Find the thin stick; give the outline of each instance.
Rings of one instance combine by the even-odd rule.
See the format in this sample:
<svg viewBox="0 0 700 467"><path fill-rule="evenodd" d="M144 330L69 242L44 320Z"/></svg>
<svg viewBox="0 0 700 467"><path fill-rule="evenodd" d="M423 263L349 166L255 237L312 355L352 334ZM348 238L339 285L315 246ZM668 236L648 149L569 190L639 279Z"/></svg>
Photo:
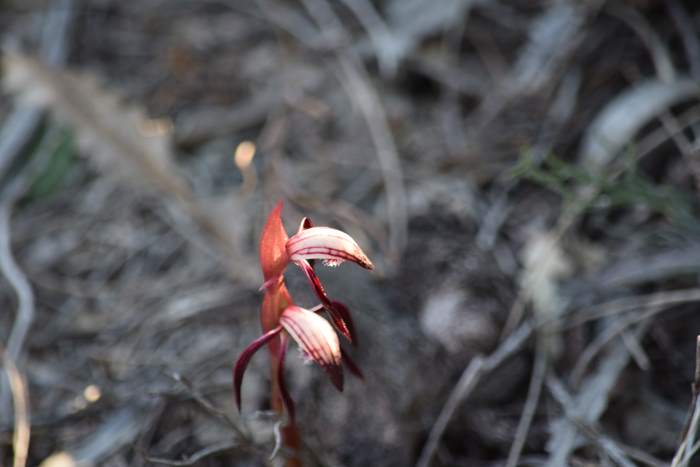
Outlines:
<svg viewBox="0 0 700 467"><path fill-rule="evenodd" d="M672 467L682 465L681 458L683 458L683 462L687 462L689 459L686 455L690 443L694 440L697 429L699 409L698 408L698 400L700 392L700 334L696 340L695 371L693 383L691 383L692 397L687 419L680 436L681 443L672 461Z"/></svg>
<svg viewBox="0 0 700 467"><path fill-rule="evenodd" d="M642 463L654 467L666 467L665 463L642 451L636 448L630 447L612 439L603 433L593 425L572 414L570 408L574 403L571 394L567 391L562 382L553 376L548 378L547 385L552 395L562 408L567 419L576 425L583 434L599 447L607 452L610 457L616 460L619 465L630 465L630 461L627 457L637 460Z"/></svg>
<svg viewBox="0 0 700 467"><path fill-rule="evenodd" d="M606 327L586 348L581 354L571 373L571 380L576 383L580 382L589 366L594 359L605 347L610 342L616 337L624 333L630 327L639 322L649 319L664 310L664 308L659 307L650 310L642 314L636 314L618 319Z"/></svg>
<svg viewBox="0 0 700 467"><path fill-rule="evenodd" d="M697 142L691 142L681 130L681 126L676 117L667 111L659 116L664 127L685 159L694 178L697 189L700 189L700 159L697 157L700 152L700 147Z"/></svg>
<svg viewBox="0 0 700 467"><path fill-rule="evenodd" d="M240 426L232 419L228 413L217 408L198 391L189 380L178 373L170 373L170 377L184 386L192 398L196 402L207 412L231 427L239 437L247 442L249 442L248 436Z"/></svg>
<svg viewBox="0 0 700 467"><path fill-rule="evenodd" d="M397 267L407 240L407 217L406 196L401 164L394 138L391 132L385 110L378 93L371 83L370 78L364 65L360 59L351 49L339 48L336 52L335 68L342 71L340 77L349 96L358 107L365 121L375 148L386 191L389 235L388 267L389 271ZM324 0L307 0L302 3L315 20L322 34L328 37L336 37L347 40L350 36L328 2Z"/></svg>
<svg viewBox="0 0 700 467"><path fill-rule="evenodd" d="M690 66L691 74L696 80L700 80L700 41L697 36L690 14L685 9L683 5L678 0L666 0L665 3L670 15L678 30L682 39L686 54L687 60Z"/></svg>
<svg viewBox="0 0 700 467"><path fill-rule="evenodd" d="M374 143L379 164L381 168L385 186L387 199L387 209L390 220L389 227L389 252L390 266L396 269L407 240L407 218L406 197L401 166L395 142L388 125L388 121L385 111L376 91L372 86L366 71L354 57L339 55L337 62L346 76L348 90L356 102L365 120L372 139Z"/></svg>
<svg viewBox="0 0 700 467"><path fill-rule="evenodd" d="M198 451L186 459L180 460L176 460L147 456L146 460L153 463L175 466L189 466L193 465L199 461L213 455L229 451L239 446L235 441L225 441L205 448Z"/></svg>
<svg viewBox="0 0 700 467"><path fill-rule="evenodd" d="M519 461L522 450L526 441L529 430L537 408L546 374L548 363L548 359L546 350L542 344L538 344L531 378L527 397L510 451L505 467L516 467ZM542 341L541 335L538 341Z"/></svg>
<svg viewBox="0 0 700 467"><path fill-rule="evenodd" d="M568 464L569 455L578 447L579 428L571 419L581 420L588 424L595 424L606 409L611 392L622 371L627 365L630 359L630 355L624 343L618 342L611 350L606 359L602 360L596 371L591 374L579 385L578 393L568 399L565 405L566 415L554 422L547 448L550 454L549 458L544 465L548 467L557 467ZM642 336L648 327L649 321L645 321L637 327L634 332L636 336Z"/></svg>
<svg viewBox="0 0 700 467"><path fill-rule="evenodd" d="M16 366L14 361L9 353L0 348L0 355L2 355L3 366L9 382L12 395L14 411L13 454L14 454L13 467L24 467L27 461L30 438L30 433L28 395L26 384L23 377Z"/></svg>
<svg viewBox="0 0 700 467"><path fill-rule="evenodd" d="M14 259L11 248L11 240L10 223L12 207L19 196L24 192L25 184L25 178L21 173L9 185L2 194L4 196L0 200L0 274L5 278L16 294L18 303L15 318L9 336L6 349L4 353L9 362L19 362L24 342L35 316L34 296L31 286L25 275ZM0 409L5 410L9 407L9 400L5 379L0 379ZM13 391L12 382L8 377L11 392Z"/></svg>
<svg viewBox="0 0 700 467"><path fill-rule="evenodd" d="M487 357L481 355L474 357L464 371L457 384L453 389L448 398L431 430L427 441L423 448L416 467L428 467L439 444L441 438L454 413L475 388L484 374L492 371L499 366L508 358L521 349L534 331L528 322L521 326L506 339L502 343L494 352Z"/></svg>
<svg viewBox="0 0 700 467"><path fill-rule="evenodd" d="M700 301L700 288L690 288L679 290L659 292L650 294L627 297L616 299L596 305L585 308L574 316L568 314L563 317L559 317L548 320L542 323L538 323L538 327L546 324L552 321L560 322L560 329L564 330L574 328L593 320L605 317L641 309L658 308L666 308L687 303ZM564 324L563 321L569 321Z"/></svg>

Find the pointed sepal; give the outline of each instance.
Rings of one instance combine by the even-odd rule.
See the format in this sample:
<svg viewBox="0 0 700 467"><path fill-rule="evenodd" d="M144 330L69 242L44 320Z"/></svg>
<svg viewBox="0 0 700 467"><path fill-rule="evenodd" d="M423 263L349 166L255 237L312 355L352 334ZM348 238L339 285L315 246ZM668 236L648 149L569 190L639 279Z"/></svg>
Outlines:
<svg viewBox="0 0 700 467"><path fill-rule="evenodd" d="M354 361L341 346L341 354L343 362L348 369L354 376L363 381L364 381L364 376L361 370Z"/></svg>
<svg viewBox="0 0 700 467"><path fill-rule="evenodd" d="M287 254L286 245L288 241L288 236L281 221L281 213L283 206L282 201L279 201L272 210L263 229L261 236L259 253L261 266L265 282L263 287L268 287L274 284L281 275L289 262L289 258Z"/></svg>
<svg viewBox="0 0 700 467"><path fill-rule="evenodd" d="M337 328L345 330L347 334L343 333L354 346L357 347L359 343L352 318L349 310L342 302L332 301L331 304L332 309L328 311L334 323Z"/></svg>

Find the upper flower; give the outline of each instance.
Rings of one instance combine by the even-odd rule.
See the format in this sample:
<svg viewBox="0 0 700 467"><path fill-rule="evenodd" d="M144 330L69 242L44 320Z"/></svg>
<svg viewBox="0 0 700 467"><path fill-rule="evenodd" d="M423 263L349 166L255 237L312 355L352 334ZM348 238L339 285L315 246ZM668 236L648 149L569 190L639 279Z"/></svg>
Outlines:
<svg viewBox="0 0 700 467"><path fill-rule="evenodd" d="M322 259L327 266L335 266L345 261L351 261L367 269L372 270L374 266L354 240L347 233L328 227L311 227L303 229L303 225L298 233L287 240L286 245L286 250L289 260L296 262L313 259Z"/></svg>
<svg viewBox="0 0 700 467"><path fill-rule="evenodd" d="M302 220L297 233L289 238L281 220L282 201L276 204L269 216L261 236L260 247L260 260L264 278L263 288L267 288L280 279L290 261L301 265L309 260L322 259L327 266L335 266L345 261L351 261L371 271L374 267L372 263L352 237L342 231L327 227L314 227L310 219L306 218Z"/></svg>

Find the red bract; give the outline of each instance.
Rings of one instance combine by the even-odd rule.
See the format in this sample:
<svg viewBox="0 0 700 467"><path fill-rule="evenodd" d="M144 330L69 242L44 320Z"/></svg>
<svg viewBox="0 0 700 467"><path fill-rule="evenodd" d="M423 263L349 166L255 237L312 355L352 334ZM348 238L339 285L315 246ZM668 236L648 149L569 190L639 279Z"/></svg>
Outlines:
<svg viewBox="0 0 700 467"><path fill-rule="evenodd" d="M294 421L294 407L284 382L284 362L289 335L299 346L303 353L323 368L339 392L343 389L342 361L353 374L361 378L362 373L341 347L335 329L356 346L357 340L349 310L342 303L330 300L314 270L313 261L317 259L332 267L346 261L351 261L367 269L373 269L373 265L355 241L344 232L327 227L315 227L307 217L302 220L298 232L289 239L281 220L282 203L278 202L270 214L262 233L260 244L260 260L264 278L263 289L265 293L261 310L261 323L264 334L253 342L243 351L234 367L234 386L237 404L240 410L240 391L244 372L253 354L263 346L268 345L272 359L273 407L283 404L291 421ZM321 303L311 310L295 305L285 285L283 274L290 261L297 264L305 273ZM318 314L325 310L330 316L333 326Z"/></svg>
<svg viewBox="0 0 700 467"><path fill-rule="evenodd" d="M281 220L282 203L280 200L270 214L262 233L260 243L260 261L265 282L280 278L286 267L289 261L286 250L286 245L288 237Z"/></svg>

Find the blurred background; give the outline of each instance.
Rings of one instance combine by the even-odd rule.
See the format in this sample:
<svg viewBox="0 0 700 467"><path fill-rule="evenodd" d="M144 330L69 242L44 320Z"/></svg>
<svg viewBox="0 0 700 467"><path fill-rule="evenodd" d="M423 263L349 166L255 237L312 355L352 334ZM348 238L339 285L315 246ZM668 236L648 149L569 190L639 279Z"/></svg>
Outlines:
<svg viewBox="0 0 700 467"><path fill-rule="evenodd" d="M234 409L230 367L241 352L259 333L260 274L256 243L268 212L277 200L284 200L286 230L293 233L303 215L352 234L378 268L371 274L347 263L332 271L319 269L329 295L350 305L360 342L351 352L366 380L349 379L342 395L293 349L286 371L302 434L306 466L635 466L700 465L692 456L699 416L692 388L700 323L700 93L700 7L693 0L263 0L249 1L197 0L0 0L1 75L0 133L0 465L25 466L274 465L276 416L269 411L269 359L264 351L255 357L243 383L243 413ZM296 302L307 307L317 304L299 270L286 273Z"/></svg>

